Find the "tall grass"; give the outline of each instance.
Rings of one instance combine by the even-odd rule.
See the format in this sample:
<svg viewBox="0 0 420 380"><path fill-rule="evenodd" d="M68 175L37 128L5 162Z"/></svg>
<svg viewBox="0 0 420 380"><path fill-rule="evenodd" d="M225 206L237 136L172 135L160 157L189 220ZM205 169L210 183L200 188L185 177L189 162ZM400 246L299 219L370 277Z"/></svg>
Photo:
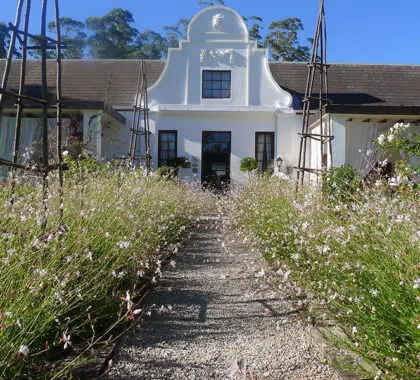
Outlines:
<svg viewBox="0 0 420 380"><path fill-rule="evenodd" d="M138 310L134 309L133 301L141 292L143 285L158 281L161 271L162 261L167 254L177 249L177 245L184 237L202 210L202 194L179 186L173 182L145 176L138 172L119 172L103 171L82 176L73 176L66 180L64 206L64 226L58 226L58 192L53 178L50 187L49 208L47 231L43 233L41 226L43 216L40 184L34 183L29 185L27 179L18 184L13 209L8 202L8 185L0 189L0 253L0 377L16 377L36 374L46 356L51 352L65 353L72 350L73 346L85 347L94 342L113 324L137 317Z"/></svg>
<svg viewBox="0 0 420 380"><path fill-rule="evenodd" d="M419 195L414 193L398 193L391 195L379 183L349 196L346 203L335 201L331 203L310 188L305 189L296 196L292 184L277 179L256 180L232 199L232 213L239 226L259 244L268 259L278 266L280 274L293 279L313 297L331 311L348 336L353 349L376 363L382 371L378 376L387 375L398 378L413 379L420 377L420 213Z"/></svg>

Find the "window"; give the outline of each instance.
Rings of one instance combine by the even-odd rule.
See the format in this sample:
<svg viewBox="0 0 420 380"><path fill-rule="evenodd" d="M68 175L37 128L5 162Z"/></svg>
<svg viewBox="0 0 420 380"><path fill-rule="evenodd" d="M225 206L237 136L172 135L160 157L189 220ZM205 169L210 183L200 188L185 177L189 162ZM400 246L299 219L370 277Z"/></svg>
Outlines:
<svg viewBox="0 0 420 380"><path fill-rule="evenodd" d="M272 167L274 162L274 132L256 132L255 146L256 146L255 150L255 154L258 164L258 171L264 171Z"/></svg>
<svg viewBox="0 0 420 380"><path fill-rule="evenodd" d="M165 166L170 166L170 161L176 159L177 155L177 131L159 131L158 150L158 167Z"/></svg>
<svg viewBox="0 0 420 380"><path fill-rule="evenodd" d="M203 153L230 153L231 136L230 132L203 132Z"/></svg>
<svg viewBox="0 0 420 380"><path fill-rule="evenodd" d="M202 70L202 98L231 98L231 71L222 71Z"/></svg>

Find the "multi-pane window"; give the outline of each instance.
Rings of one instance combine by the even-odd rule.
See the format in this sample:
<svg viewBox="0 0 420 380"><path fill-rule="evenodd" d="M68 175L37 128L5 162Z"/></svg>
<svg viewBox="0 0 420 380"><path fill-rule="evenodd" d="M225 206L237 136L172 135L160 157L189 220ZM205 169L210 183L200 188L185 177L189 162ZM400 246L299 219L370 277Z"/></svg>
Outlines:
<svg viewBox="0 0 420 380"><path fill-rule="evenodd" d="M171 162L177 157L177 131L159 131L158 150L158 167L165 166L170 166Z"/></svg>
<svg viewBox="0 0 420 380"><path fill-rule="evenodd" d="M255 149L255 153L258 164L258 171L265 171L273 166L274 160L274 132L256 132Z"/></svg>
<svg viewBox="0 0 420 380"><path fill-rule="evenodd" d="M216 70L218 71L210 70L202 70L202 98L231 98L231 71L224 71Z"/></svg>
<svg viewBox="0 0 420 380"><path fill-rule="evenodd" d="M207 132L203 132L203 153L230 153L231 136L230 132L209 132L205 131Z"/></svg>

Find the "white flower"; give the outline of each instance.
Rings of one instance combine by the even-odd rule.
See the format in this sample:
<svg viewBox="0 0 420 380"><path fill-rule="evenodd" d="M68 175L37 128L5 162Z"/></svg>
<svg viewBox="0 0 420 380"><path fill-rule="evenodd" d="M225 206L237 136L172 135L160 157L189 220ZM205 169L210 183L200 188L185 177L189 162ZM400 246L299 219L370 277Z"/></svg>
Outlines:
<svg viewBox="0 0 420 380"><path fill-rule="evenodd" d="M353 326L352 329L352 333L353 335L357 333L358 331L357 327Z"/></svg>
<svg viewBox="0 0 420 380"><path fill-rule="evenodd" d="M63 151L62 154L64 157L67 157L69 153L67 150L65 151Z"/></svg>
<svg viewBox="0 0 420 380"><path fill-rule="evenodd" d="M29 352L29 349L27 345L21 345L19 349L19 354L23 354L21 355L27 356Z"/></svg>
<svg viewBox="0 0 420 380"><path fill-rule="evenodd" d="M414 281L413 289L418 289L420 286L420 278L416 279Z"/></svg>
<svg viewBox="0 0 420 380"><path fill-rule="evenodd" d="M389 142L392 142L393 141L395 137L394 134L390 133L392 134L389 134L387 138Z"/></svg>
<svg viewBox="0 0 420 380"><path fill-rule="evenodd" d="M121 248L128 248L130 246L130 242L125 241L121 241L117 243L118 247Z"/></svg>
<svg viewBox="0 0 420 380"><path fill-rule="evenodd" d="M171 260L169 264L171 265L169 266L176 267L176 261L172 260Z"/></svg>
<svg viewBox="0 0 420 380"><path fill-rule="evenodd" d="M67 337L66 333L63 332L62 335L61 342L65 343L64 344L64 350L66 350L67 349L70 344L71 347L72 343L70 340L70 333Z"/></svg>
<svg viewBox="0 0 420 380"><path fill-rule="evenodd" d="M384 144L385 140L385 136L386 135L382 134L378 137L378 141L379 145L383 146L382 145Z"/></svg>

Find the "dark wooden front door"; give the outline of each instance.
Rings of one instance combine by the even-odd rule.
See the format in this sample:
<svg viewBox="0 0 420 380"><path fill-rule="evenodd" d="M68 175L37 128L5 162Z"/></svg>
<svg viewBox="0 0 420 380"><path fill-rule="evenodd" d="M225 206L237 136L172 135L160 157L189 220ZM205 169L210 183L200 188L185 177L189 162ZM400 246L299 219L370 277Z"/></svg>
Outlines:
<svg viewBox="0 0 420 380"><path fill-rule="evenodd" d="M231 132L224 132L204 131L202 135L202 184L207 187L220 190L225 189L230 185L230 167L231 145Z"/></svg>

